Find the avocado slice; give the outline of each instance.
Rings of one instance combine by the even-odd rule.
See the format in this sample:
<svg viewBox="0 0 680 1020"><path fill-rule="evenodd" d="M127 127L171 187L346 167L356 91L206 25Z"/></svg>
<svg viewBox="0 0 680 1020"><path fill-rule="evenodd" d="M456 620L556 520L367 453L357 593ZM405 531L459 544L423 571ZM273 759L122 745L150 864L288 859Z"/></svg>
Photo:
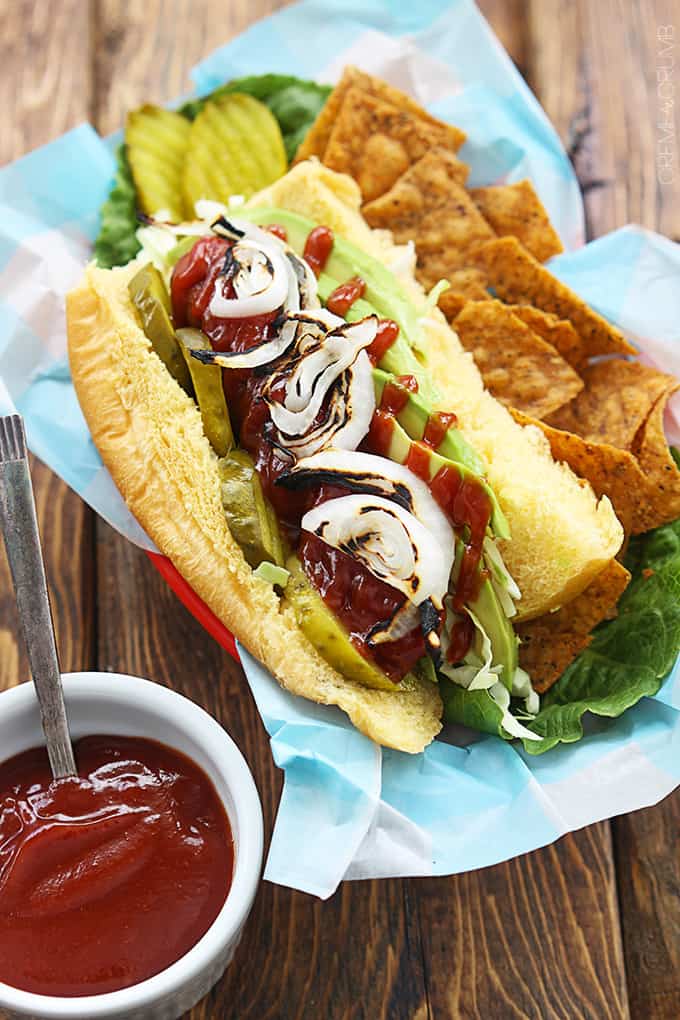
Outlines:
<svg viewBox="0 0 680 1020"><path fill-rule="evenodd" d="M499 538L506 538L510 537L509 527L493 491L482 478L463 464L446 457L421 443L421 449L427 453L429 480L433 479L443 467L453 467L465 477L472 478L484 488L491 500L491 526L495 536ZM411 451L412 439L399 420L395 420L392 428L389 445L386 451L386 456L397 463L406 464Z"/></svg>
<svg viewBox="0 0 680 1020"><path fill-rule="evenodd" d="M252 458L244 450L236 449L218 461L222 501L231 533L240 546L249 565L255 569L265 560L280 566L284 565L283 547L277 519L273 509L265 498Z"/></svg>
<svg viewBox="0 0 680 1020"><path fill-rule="evenodd" d="M403 689L405 683L414 683L410 674L397 684L389 679L385 673L363 656L352 644L348 633L307 579L300 561L296 556L290 556L285 565L290 574L283 599L293 607L298 624L310 642L328 663L348 678L371 688L392 691Z"/></svg>
<svg viewBox="0 0 680 1020"><path fill-rule="evenodd" d="M491 643L493 664L504 666L499 678L510 691L515 672L518 665L518 639L509 620L503 610L490 579L487 578L480 587L476 600L468 605L484 629Z"/></svg>
<svg viewBox="0 0 680 1020"><path fill-rule="evenodd" d="M467 442L458 429L452 427L447 432L443 440L437 448L437 452L448 459L465 466L477 474L483 474L483 463L474 450ZM404 407L396 416L397 420L403 427L412 439L422 440L431 411L418 390L417 394L408 391L408 398ZM373 376L376 404L379 405L385 385L395 378L394 374L377 367L373 369Z"/></svg>

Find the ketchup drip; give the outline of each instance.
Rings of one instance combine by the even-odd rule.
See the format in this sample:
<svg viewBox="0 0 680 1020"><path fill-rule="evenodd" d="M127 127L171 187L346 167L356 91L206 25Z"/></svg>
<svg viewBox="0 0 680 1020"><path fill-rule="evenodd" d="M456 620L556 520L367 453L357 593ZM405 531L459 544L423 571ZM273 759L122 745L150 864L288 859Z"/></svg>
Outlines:
<svg viewBox="0 0 680 1020"><path fill-rule="evenodd" d="M379 408L384 412L395 416L399 414L408 403L409 394L418 392L418 381L413 375L401 375L386 383L383 389Z"/></svg>
<svg viewBox="0 0 680 1020"><path fill-rule="evenodd" d="M309 234L306 241L303 256L305 260L311 267L317 278L324 268L332 250L334 242L334 236L331 230L324 226L317 226Z"/></svg>
<svg viewBox="0 0 680 1020"><path fill-rule="evenodd" d="M425 444L436 450L445 437L449 429L455 426L458 420L456 414L452 412L436 412L429 415L422 439Z"/></svg>
<svg viewBox="0 0 680 1020"><path fill-rule="evenodd" d="M266 228L270 233L278 237L278 238L286 243L288 238L286 229L282 225L275 223L269 224Z"/></svg>
<svg viewBox="0 0 680 1020"><path fill-rule="evenodd" d="M448 662L453 664L462 661L472 645L475 630L473 622L469 615L466 612L462 617L453 624L449 637L449 644L446 657Z"/></svg>
<svg viewBox="0 0 680 1020"><path fill-rule="evenodd" d="M429 483L430 477L430 450L423 444L417 441L412 441L406 461L406 465L413 473L424 481Z"/></svg>
<svg viewBox="0 0 680 1020"><path fill-rule="evenodd" d="M367 452L371 452L379 456L385 456L389 450L395 427L395 420L394 415L377 407L372 417L368 432L361 445L361 449Z"/></svg>
<svg viewBox="0 0 680 1020"><path fill-rule="evenodd" d="M350 308L358 299L363 297L366 289L365 281L359 277L354 277L338 286L330 295L326 303L327 308L335 314L341 317L345 317Z"/></svg>
<svg viewBox="0 0 680 1020"><path fill-rule="evenodd" d="M372 343L367 349L368 355L374 365L378 363L397 339L399 332L399 325L391 319L379 320L376 336Z"/></svg>
<svg viewBox="0 0 680 1020"><path fill-rule="evenodd" d="M475 478L465 477L457 468L447 466L440 469L430 483L432 494L457 529L466 527L470 530L465 546L459 576L453 602L454 609L460 613L466 603L474 600L486 575L485 571L479 569L483 542L491 515L491 500L483 487Z"/></svg>

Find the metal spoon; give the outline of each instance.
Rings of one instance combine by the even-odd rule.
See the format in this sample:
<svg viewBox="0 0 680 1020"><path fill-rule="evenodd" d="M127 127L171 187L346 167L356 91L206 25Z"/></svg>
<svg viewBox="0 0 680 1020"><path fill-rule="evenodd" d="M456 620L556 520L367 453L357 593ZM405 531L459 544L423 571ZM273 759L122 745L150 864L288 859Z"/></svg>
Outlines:
<svg viewBox="0 0 680 1020"><path fill-rule="evenodd" d="M39 535L33 491L28 461L23 421L19 414L0 417L0 521L15 589L19 615L39 704L50 764L55 779L76 775L76 768L66 715L61 678Z"/></svg>

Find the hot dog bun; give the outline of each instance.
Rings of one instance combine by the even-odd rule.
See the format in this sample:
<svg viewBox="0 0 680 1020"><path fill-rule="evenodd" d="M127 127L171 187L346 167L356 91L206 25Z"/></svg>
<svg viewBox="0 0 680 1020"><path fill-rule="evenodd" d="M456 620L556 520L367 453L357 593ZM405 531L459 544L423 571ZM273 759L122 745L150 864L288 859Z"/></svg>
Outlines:
<svg viewBox="0 0 680 1020"><path fill-rule="evenodd" d="M270 584L255 577L231 535L221 503L217 459L204 435L199 410L164 367L136 322L126 285L139 267L135 264L120 269L102 270L90 266L81 285L67 296L69 356L74 385L94 441L126 502L148 534L198 594L251 653L261 660L287 690L317 702L341 707L360 731L379 743L412 753L420 752L441 729L442 704L435 684L419 681L394 693L368 689L340 675L319 655L300 630L290 608L283 609Z"/></svg>
<svg viewBox="0 0 680 1020"><path fill-rule="evenodd" d="M315 650L298 628L291 608L280 602L269 583L255 577L230 533L221 503L217 459L203 432L200 412L158 359L135 317L126 286L139 267L134 263L122 269L104 270L91 267L67 302L69 352L74 385L94 440L124 499L149 535L217 616L287 689L317 702L340 706L363 733L382 744L409 752L420 752L439 732L442 705L436 686L421 681L386 692L367 689L336 672ZM522 591L519 618L527 619L555 609L579 595L616 554L622 542L623 531L607 498L597 500L590 486L552 458L548 442L537 428L522 427L485 389L475 363L437 309L428 310L424 319L422 354L441 396L439 409L456 411L462 431L486 461L488 474L513 534L501 547L507 564ZM251 203L282 206L329 226L388 265L399 266L400 280L417 303L425 297L410 273L403 247L394 247L385 232L371 230L360 215L360 194L354 182L312 161L300 164Z"/></svg>

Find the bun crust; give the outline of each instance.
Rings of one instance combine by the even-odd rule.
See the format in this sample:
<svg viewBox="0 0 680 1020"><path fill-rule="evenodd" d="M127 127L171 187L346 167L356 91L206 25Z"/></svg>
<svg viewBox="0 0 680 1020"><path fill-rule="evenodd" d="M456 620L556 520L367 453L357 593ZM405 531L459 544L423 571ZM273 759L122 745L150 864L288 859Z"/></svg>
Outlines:
<svg viewBox="0 0 680 1020"><path fill-rule="evenodd" d="M292 608L276 596L271 585L255 576L231 535L221 503L217 459L204 434L199 410L167 371L137 323L126 285L139 266L135 264L112 271L89 267L80 286L67 296L67 317L69 356L74 385L94 442L128 506L152 539L199 595L245 647L269 669L282 686L294 694L342 709L361 732L380 744L413 753L421 751L440 731L442 706L436 685L421 680L392 692L368 689L342 676L323 659L298 628Z"/></svg>

